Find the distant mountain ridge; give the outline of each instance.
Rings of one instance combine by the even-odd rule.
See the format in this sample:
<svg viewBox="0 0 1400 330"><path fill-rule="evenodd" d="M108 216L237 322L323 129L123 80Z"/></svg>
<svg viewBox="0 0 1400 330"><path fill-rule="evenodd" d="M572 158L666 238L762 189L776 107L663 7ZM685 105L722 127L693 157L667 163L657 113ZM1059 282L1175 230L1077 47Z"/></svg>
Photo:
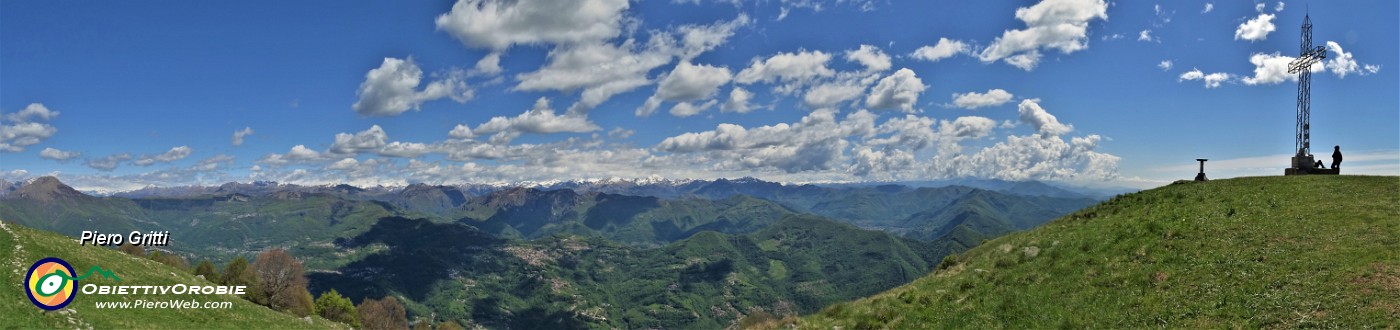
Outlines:
<svg viewBox="0 0 1400 330"><path fill-rule="evenodd" d="M888 185L903 186L917 188L926 187L933 188L953 186L964 186L1001 192L1016 195L1062 197L1074 198L1083 197L1099 199L1106 199L1116 195L1139 191L1140 189L1121 187L1094 188L1074 186L1063 183L1053 183L1031 180L1018 181L995 179L964 178L964 179L929 180L921 181L899 181L820 184L821 186L834 187L862 187Z"/></svg>
<svg viewBox="0 0 1400 330"><path fill-rule="evenodd" d="M348 185L302 186L271 182L235 183L178 191L197 195L177 197L90 197L49 177L31 180L3 198L10 201L45 200L83 201L98 208L88 219L117 218L98 227L119 230L138 227L132 223L157 221L138 208L162 205L190 205L191 201L265 200L304 201L308 198L332 205L374 205L377 214L398 214L444 222L462 221L502 237L532 238L555 233L598 234L627 242L649 244L670 242L702 229L729 232L752 230L786 213L812 213L869 229L881 230L928 241L953 231L947 224L957 222L990 236L1028 228L1097 201L1087 197L1054 197L1062 194L1043 184L1002 182L1003 186L1050 192L1048 196L1011 194L962 186L915 188L899 185L828 187L813 185L787 185L750 178L676 181L657 180L638 183L633 181L576 181L553 183L555 187L566 184L582 189L521 187L464 188L416 184L397 189L383 187L361 188ZM762 199L779 204L759 213L757 209L726 215L714 206L739 203L731 199L741 196ZM85 210L80 206L48 210L31 208L34 213L48 214L48 219L64 219L65 210ZM171 221L179 222L178 207L164 207ZM665 217L670 225L648 224ZM959 207L963 203L980 203L977 208ZM55 224L51 229L74 229L64 224ZM689 214L691 218L670 218L677 214ZM752 219L734 218L758 215ZM338 223L343 220L323 219Z"/></svg>
<svg viewBox="0 0 1400 330"><path fill-rule="evenodd" d="M17 185L8 181L4 179L0 179L0 198L2 198L17 188Z"/></svg>
<svg viewBox="0 0 1400 330"><path fill-rule="evenodd" d="M726 185L749 186L763 186L772 189L779 187L800 187L809 186L833 188L858 188L880 186L904 186L909 188L964 186L1018 195L1062 197L1078 197L1103 198L1136 190L1125 188L1101 189L1082 188L1031 180L1025 181L1011 181L995 179L955 179L928 181L907 181L836 183L782 183L766 181L750 177L732 179L721 178L713 179L616 178L600 179L585 179L486 183L436 184L416 183L405 186L383 186L361 187L346 184L302 185L269 181L231 182L216 186L198 186L150 187L112 193L111 196L131 198L148 197L186 197L207 194L240 193L251 195L260 195L279 190L291 190L307 192L341 191L352 189L373 196L395 193L417 186L437 187L457 190L468 196L476 196L494 191L519 187L546 190L568 189L580 192L600 192L616 194L675 198L697 193L701 190L713 190ZM23 182L10 184L16 187L23 186ZM4 188L4 182L0 179L0 188Z"/></svg>
<svg viewBox="0 0 1400 330"><path fill-rule="evenodd" d="M82 193L51 176L43 176L25 182L6 195L8 198L25 198L32 199L47 203L60 201L88 199L95 198Z"/></svg>

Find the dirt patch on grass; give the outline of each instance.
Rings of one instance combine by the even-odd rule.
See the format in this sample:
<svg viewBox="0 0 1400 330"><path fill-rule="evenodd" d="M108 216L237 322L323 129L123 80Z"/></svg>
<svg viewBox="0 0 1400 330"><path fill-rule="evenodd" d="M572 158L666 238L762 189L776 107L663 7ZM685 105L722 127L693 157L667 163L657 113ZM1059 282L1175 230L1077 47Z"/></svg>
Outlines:
<svg viewBox="0 0 1400 330"><path fill-rule="evenodd" d="M1400 314L1400 301L1392 297L1400 297L1400 265L1375 263L1370 265L1374 273L1367 275L1358 276L1351 281L1352 284L1360 287L1360 291L1364 294L1371 294L1376 290L1380 290L1379 295L1384 299L1378 299L1372 306L1393 313Z"/></svg>
<svg viewBox="0 0 1400 330"><path fill-rule="evenodd" d="M1400 293L1400 265L1390 265L1377 263L1370 265L1375 274L1367 276L1360 276L1352 280L1353 284L1378 287L1384 291Z"/></svg>
<svg viewBox="0 0 1400 330"><path fill-rule="evenodd" d="M1169 277L1168 273L1162 272L1156 272L1153 276L1153 278L1154 282L1159 283L1165 282Z"/></svg>
<svg viewBox="0 0 1400 330"><path fill-rule="evenodd" d="M1381 285L1389 291L1392 292L1400 292L1400 265L1392 265L1385 268L1384 275L1381 279ZM1383 267L1377 265L1378 270Z"/></svg>

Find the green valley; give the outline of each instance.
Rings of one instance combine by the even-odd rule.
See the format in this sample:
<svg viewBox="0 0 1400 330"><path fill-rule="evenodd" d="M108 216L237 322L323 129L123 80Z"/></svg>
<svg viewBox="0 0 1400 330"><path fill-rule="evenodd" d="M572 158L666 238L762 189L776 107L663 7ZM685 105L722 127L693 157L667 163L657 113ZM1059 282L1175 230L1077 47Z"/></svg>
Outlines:
<svg viewBox="0 0 1400 330"><path fill-rule="evenodd" d="M743 236L706 231L660 248L638 248L595 237L556 235L528 241L501 240L461 224L440 224L418 219L386 218L364 235L341 243L348 249L380 244L386 250L331 272L312 274L313 292L333 288L353 298L402 295L417 315L436 314L440 319L498 327L525 328L713 328L730 326L746 315L761 313L785 315L814 311L831 303L869 295L927 274L946 253L961 251L958 245L905 239L811 216L790 215L763 229Z"/></svg>

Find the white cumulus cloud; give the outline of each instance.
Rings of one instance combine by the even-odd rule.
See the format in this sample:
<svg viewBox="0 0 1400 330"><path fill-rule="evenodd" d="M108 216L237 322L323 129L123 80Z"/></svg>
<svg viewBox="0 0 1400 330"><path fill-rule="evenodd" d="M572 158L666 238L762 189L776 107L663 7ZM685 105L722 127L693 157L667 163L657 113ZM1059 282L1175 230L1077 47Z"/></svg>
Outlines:
<svg viewBox="0 0 1400 330"><path fill-rule="evenodd" d="M65 162L80 156L80 152L64 151L49 147L40 151L39 155L41 158L53 160L61 162Z"/></svg>
<svg viewBox="0 0 1400 330"><path fill-rule="evenodd" d="M857 81L851 81L839 81L822 84L809 89L803 96L804 105L810 108L814 109L831 107L858 98L865 90L865 85L861 84Z"/></svg>
<svg viewBox="0 0 1400 330"><path fill-rule="evenodd" d="M295 160L315 160L320 158L321 154L316 151L306 147L303 145L295 145L287 154L287 158Z"/></svg>
<svg viewBox="0 0 1400 330"><path fill-rule="evenodd" d="M520 91L555 91L568 92L581 91L579 101L569 112L573 112L591 109L614 96L650 84L647 73L672 61L672 45L654 37L649 44L642 46L630 39L616 45L605 43L590 43L556 47L550 51L548 57L549 63L535 71L515 75L519 82L513 89Z"/></svg>
<svg viewBox="0 0 1400 330"><path fill-rule="evenodd" d="M560 115L556 115L547 98L539 98L533 108L515 117L497 116L471 130L477 134L494 134L492 141L499 144L507 143L523 133L543 134L562 133L584 133L600 130L601 128L587 119L584 114L571 112Z"/></svg>
<svg viewBox="0 0 1400 330"><path fill-rule="evenodd" d="M1146 29L1141 31L1140 30L1139 36L1136 41L1145 41L1149 42L1156 41L1158 40L1151 35L1151 31L1150 29Z"/></svg>
<svg viewBox="0 0 1400 330"><path fill-rule="evenodd" d="M998 106L1010 102L1014 95L1002 89L991 89L984 93L971 92L965 93L956 93L952 94L954 106L965 109L975 109L983 107Z"/></svg>
<svg viewBox="0 0 1400 330"><path fill-rule="evenodd" d="M728 100L721 106L721 111L726 112L747 113L753 110L754 108L750 103L754 95L750 92L738 86L734 86L729 94Z"/></svg>
<svg viewBox="0 0 1400 330"><path fill-rule="evenodd" d="M404 142L394 141L379 149L377 153L382 156L388 157L411 158L415 158L436 150L432 145L414 142Z"/></svg>
<svg viewBox="0 0 1400 330"><path fill-rule="evenodd" d="M1099 135L1090 135L1083 137L1073 137L1068 143L1059 137L1025 137L1012 135L1004 141L970 155L956 157L951 161L934 163L937 172L941 172L945 175L963 177L967 176L997 178L1005 180L1073 180L1080 179L1103 180L1117 177L1117 164L1121 158L1114 155L1093 151L1102 139Z"/></svg>
<svg viewBox="0 0 1400 330"><path fill-rule="evenodd" d="M191 147L187 146L177 146L162 154L155 156L154 159L159 162L170 162L188 157L193 151Z"/></svg>
<svg viewBox="0 0 1400 330"><path fill-rule="evenodd" d="M492 52L477 61L472 71L473 75L494 75L498 74L503 70L500 64L501 56L501 52Z"/></svg>
<svg viewBox="0 0 1400 330"><path fill-rule="evenodd" d="M47 121L57 116L59 112L50 110L41 103L31 103L18 112L5 115L0 118L0 152L22 152L27 147L39 143L57 133L57 128L47 123Z"/></svg>
<svg viewBox="0 0 1400 330"><path fill-rule="evenodd" d="M701 54L709 51L725 43L739 28L749 24L753 21L745 14L741 14L734 19L726 22L718 22L708 25L685 25L677 29L680 39L681 50L679 56L684 61L688 61Z"/></svg>
<svg viewBox="0 0 1400 330"><path fill-rule="evenodd" d="M894 73L880 80L871 90L865 101L867 106L873 109L899 109L905 112L914 112L913 106L917 101L920 94L927 88L912 70L904 67Z"/></svg>
<svg viewBox="0 0 1400 330"><path fill-rule="evenodd" d="M177 146L161 154L155 155L143 155L132 161L132 164L139 166L149 166L158 163L168 163L188 157L193 151L189 146Z"/></svg>
<svg viewBox="0 0 1400 330"><path fill-rule="evenodd" d="M940 38L939 42L932 46L923 46L915 50L911 55L913 58L926 61L935 62L960 54L967 54L972 51L969 45L961 41L944 38Z"/></svg>
<svg viewBox="0 0 1400 330"><path fill-rule="evenodd" d="M692 102L680 102L673 106L669 111L670 114L677 117L687 117L696 115L709 109L717 104L718 100L710 100L707 102L697 105Z"/></svg>
<svg viewBox="0 0 1400 330"><path fill-rule="evenodd" d="M877 47L863 44L858 49L847 51L844 58L848 61L858 63L865 67L866 71L875 72L889 70L892 66L891 57L887 55Z"/></svg>
<svg viewBox="0 0 1400 330"><path fill-rule="evenodd" d="M1378 72L1380 66L1376 65L1360 65L1355 59L1352 53L1344 51L1342 47L1336 42L1332 41L1326 41L1326 47L1332 54L1331 58L1327 60L1325 67L1329 71L1340 78L1344 78L1349 74L1369 75Z"/></svg>
<svg viewBox="0 0 1400 330"><path fill-rule="evenodd" d="M789 93L819 77L833 76L836 72L826 66L832 55L818 51L809 51L802 50L795 53L780 53L763 60L754 59L749 67L739 72L734 78L736 83L745 84L751 84L757 82L772 83L779 82L787 85L777 89L781 92Z"/></svg>
<svg viewBox="0 0 1400 330"><path fill-rule="evenodd" d="M468 125L458 124L453 129L449 131L449 137L453 139L469 139L474 138L475 134Z"/></svg>
<svg viewBox="0 0 1400 330"><path fill-rule="evenodd" d="M1193 68L1193 70L1180 74L1179 81L1201 80L1206 88L1215 88L1220 86L1224 82L1228 81L1232 76L1227 73L1219 72L1207 74L1198 69ZM1247 84L1251 84L1249 81L1250 77L1245 77L1244 80Z"/></svg>
<svg viewBox="0 0 1400 330"><path fill-rule="evenodd" d="M449 74L443 79L431 82L421 91L416 90L423 80L423 71L410 59L385 58L380 67L370 70L357 92L359 99L351 106L358 114L368 116L395 116L411 109L416 110L425 102L449 97L461 104L472 98L474 92L466 86L459 74Z"/></svg>
<svg viewBox="0 0 1400 330"><path fill-rule="evenodd" d="M651 114L662 101L688 102L712 98L721 86L729 82L732 76L728 68L705 65L697 65L682 61L668 74L661 80L654 95L640 108L635 112L639 116L646 116ZM691 110L701 109L689 103ZM697 113L682 110L681 113ZM673 114L677 113L673 107Z"/></svg>
<svg viewBox="0 0 1400 330"><path fill-rule="evenodd" d="M240 146L243 144L246 137L253 134L255 132L249 127L242 128L244 129L234 131L231 138L231 144L234 146Z"/></svg>
<svg viewBox="0 0 1400 330"><path fill-rule="evenodd" d="M1234 35L1235 40L1245 40L1254 41L1265 40L1268 34L1276 30L1276 28L1272 21L1276 16L1272 14L1261 13L1255 18L1240 24L1237 28Z"/></svg>
<svg viewBox="0 0 1400 330"><path fill-rule="evenodd" d="M617 36L623 29L622 16L629 6L628 0L460 0L454 4L449 12L438 16L435 22L438 29L446 32L468 46L502 51L518 44L567 44L608 39Z"/></svg>
<svg viewBox="0 0 1400 330"><path fill-rule="evenodd" d="M1073 130L1072 125L1061 124L1056 117L1045 110L1038 104L1039 99L1026 99L1021 102L1018 107L1020 120L1030 126L1043 136L1058 136L1068 133Z"/></svg>
<svg viewBox="0 0 1400 330"><path fill-rule="evenodd" d="M1107 10L1108 4L1102 0L1044 0L1032 6L1018 8L1014 16L1026 24L1026 29L1006 30L978 55L981 62L988 63L1002 60L1019 68L1029 71L1036 66L1041 56L1039 49L1053 49L1067 54L1087 48L1087 35L1089 22L1098 19L1108 20Z"/></svg>
<svg viewBox="0 0 1400 330"><path fill-rule="evenodd" d="M352 133L337 133L334 138L334 142L328 152L346 157L360 153L377 151L388 144L388 137L386 132L378 125L372 125L369 129L351 134Z"/></svg>
<svg viewBox="0 0 1400 330"><path fill-rule="evenodd" d="M4 118L12 122L25 122L32 121L35 119L47 121L58 116L60 112L56 111L52 111L42 104L38 103L31 103L18 112L5 115Z"/></svg>
<svg viewBox="0 0 1400 330"><path fill-rule="evenodd" d="M1292 81L1297 81L1297 75L1288 71L1289 65L1297 58L1276 53L1271 54L1257 53L1251 55L1249 60L1255 67L1253 76L1246 76L1240 80L1247 85L1269 85ZM1340 78L1344 78L1348 75L1355 74L1364 76L1378 72L1380 68L1378 65L1364 64L1358 62L1353 53L1347 52L1337 43L1333 41L1326 41L1326 48L1331 54L1328 59L1317 61L1308 68L1311 73L1330 72Z"/></svg>
<svg viewBox="0 0 1400 330"><path fill-rule="evenodd" d="M1038 50L1032 50L1027 52L1007 57L1003 60L1008 64L1026 71L1031 71L1037 66L1042 56Z"/></svg>
<svg viewBox="0 0 1400 330"><path fill-rule="evenodd" d="M120 163L131 159L133 157L128 153L121 153L103 157L101 158L88 160L85 164L88 167L103 171L111 171L120 166Z"/></svg>
<svg viewBox="0 0 1400 330"><path fill-rule="evenodd" d="M1255 53L1250 56L1250 63L1255 66L1253 77L1247 76L1240 80L1247 85L1276 84L1288 81L1297 81L1297 75L1288 72L1289 64L1296 58L1288 56L1284 56L1277 53L1269 54ZM1309 68L1312 73L1320 72L1325 69L1322 61L1314 64ZM1183 74L1182 79L1187 80L1186 74Z"/></svg>
<svg viewBox="0 0 1400 330"><path fill-rule="evenodd" d="M656 96L669 101L693 101L712 97L721 85L728 83L732 75L728 68L705 65L695 65L688 62L681 62L659 83Z"/></svg>
<svg viewBox="0 0 1400 330"><path fill-rule="evenodd" d="M849 115L842 121L836 120L834 109L820 109L809 114L796 123L783 123L749 129L742 126L727 123L718 125L715 130L693 133L686 133L663 140L655 149L661 151L679 154L699 154L699 157L717 162L714 167L737 170L750 169L774 169L787 173L830 170L837 168L844 159L844 151L850 144L844 137L855 135L868 135L874 132L873 123L875 116L867 111L858 111Z"/></svg>

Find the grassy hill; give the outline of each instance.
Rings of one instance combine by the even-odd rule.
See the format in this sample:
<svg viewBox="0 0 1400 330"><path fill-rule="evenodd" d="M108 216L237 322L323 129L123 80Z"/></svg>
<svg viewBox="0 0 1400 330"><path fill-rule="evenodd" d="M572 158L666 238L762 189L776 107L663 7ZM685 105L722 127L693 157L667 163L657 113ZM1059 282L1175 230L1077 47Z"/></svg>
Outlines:
<svg viewBox="0 0 1400 330"><path fill-rule="evenodd" d="M768 324L795 324L800 328L1002 328L1091 327L1276 328L1289 327L1392 328L1400 326L1400 177L1307 176L1303 177L1256 177L1177 184L1123 196L1069 215L1030 231L1016 233L991 241L941 265L934 274L866 299L832 306L801 319Z"/></svg>
<svg viewBox="0 0 1400 330"><path fill-rule="evenodd" d="M316 318L309 323L288 314L283 314L230 295L168 295L145 294L99 296L79 294L66 308L47 313L29 303L22 285L11 285L25 281L25 272L32 263L45 257L57 257L69 262L80 275L93 266L100 266L113 272L122 281L118 282L95 275L79 282L83 284L92 283L100 285L213 285L186 272L146 259L134 257L106 248L78 245L75 239L57 234L28 228L6 221L0 231L0 270L0 297L0 328L9 329L52 328L113 329L142 328L160 328L209 329L216 328L237 329L348 328L344 325ZM133 301L138 300L159 301L175 299L209 302L232 302L232 307L225 309L96 309L96 301Z"/></svg>

